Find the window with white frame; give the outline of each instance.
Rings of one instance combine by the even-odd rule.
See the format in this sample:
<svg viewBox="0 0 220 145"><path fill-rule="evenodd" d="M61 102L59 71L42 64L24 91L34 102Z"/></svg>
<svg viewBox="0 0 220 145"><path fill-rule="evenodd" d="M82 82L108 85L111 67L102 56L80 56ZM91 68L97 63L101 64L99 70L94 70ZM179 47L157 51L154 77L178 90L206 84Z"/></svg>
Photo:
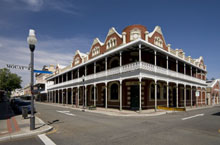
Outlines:
<svg viewBox="0 0 220 145"><path fill-rule="evenodd" d="M141 38L141 31L139 29L135 28L131 30L130 33L130 40L135 40L139 38Z"/></svg>
<svg viewBox="0 0 220 145"><path fill-rule="evenodd" d="M78 57L76 58L75 59L74 65L75 64L76 65L80 63L80 58Z"/></svg>
<svg viewBox="0 0 220 145"><path fill-rule="evenodd" d="M159 37L155 37L154 40L154 44L160 47L163 47L163 42L161 38Z"/></svg>
<svg viewBox="0 0 220 145"><path fill-rule="evenodd" d="M107 46L107 49L114 47L117 45L117 41L116 38L112 38L108 40L107 44L106 48Z"/></svg>
<svg viewBox="0 0 220 145"><path fill-rule="evenodd" d="M98 55L100 52L100 47L94 47L92 50L92 56Z"/></svg>

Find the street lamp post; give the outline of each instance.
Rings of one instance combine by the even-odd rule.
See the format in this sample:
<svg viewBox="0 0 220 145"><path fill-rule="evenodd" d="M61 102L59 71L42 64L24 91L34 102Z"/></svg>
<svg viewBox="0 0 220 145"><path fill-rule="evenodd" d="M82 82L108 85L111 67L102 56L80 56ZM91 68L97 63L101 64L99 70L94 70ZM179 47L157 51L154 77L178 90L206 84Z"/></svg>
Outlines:
<svg viewBox="0 0 220 145"><path fill-rule="evenodd" d="M83 98L83 109L85 107L84 103L85 104L84 100L85 102L84 95L84 86L85 76L83 74L82 78L83 86L83 92L82 90L83 94L82 96Z"/></svg>
<svg viewBox="0 0 220 145"><path fill-rule="evenodd" d="M34 67L34 55L35 45L37 42L36 36L35 35L35 31L32 29L30 29L29 32L29 36L27 38L27 42L28 42L31 53L31 60L30 64L31 72L31 81L30 85L31 89L31 109L30 124L30 130L34 130L35 128L35 123L34 108L34 100L33 89L34 75L33 71Z"/></svg>

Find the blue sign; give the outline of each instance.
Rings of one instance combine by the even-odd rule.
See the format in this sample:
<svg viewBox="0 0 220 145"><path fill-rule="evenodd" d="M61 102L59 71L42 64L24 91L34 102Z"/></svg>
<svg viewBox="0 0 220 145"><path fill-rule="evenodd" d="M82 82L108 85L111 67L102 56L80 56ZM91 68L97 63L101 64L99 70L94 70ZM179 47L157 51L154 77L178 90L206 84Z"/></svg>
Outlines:
<svg viewBox="0 0 220 145"><path fill-rule="evenodd" d="M34 73L39 73L52 74L54 72L48 71L36 70L34 70Z"/></svg>

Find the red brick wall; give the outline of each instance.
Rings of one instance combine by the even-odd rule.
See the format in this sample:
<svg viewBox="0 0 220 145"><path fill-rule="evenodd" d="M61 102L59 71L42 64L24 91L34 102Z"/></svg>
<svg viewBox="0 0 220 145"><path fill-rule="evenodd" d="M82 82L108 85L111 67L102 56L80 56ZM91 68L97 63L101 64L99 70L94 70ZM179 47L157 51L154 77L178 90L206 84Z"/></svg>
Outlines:
<svg viewBox="0 0 220 145"><path fill-rule="evenodd" d="M156 32L151 36L153 37L149 38L148 37L148 41L153 44L155 45L154 42L155 37L159 37L163 42L163 49L167 51L168 51L168 47L166 45L165 41L163 37L160 33Z"/></svg>
<svg viewBox="0 0 220 145"><path fill-rule="evenodd" d="M147 31L147 28L145 26L137 24L133 25L131 25L126 27L123 31L124 32L126 32L126 43L130 42L130 31L135 28L138 28L141 32L141 37L144 41L145 39L145 31Z"/></svg>
<svg viewBox="0 0 220 145"><path fill-rule="evenodd" d="M74 59L72 65L72 66L76 66L75 64L75 60L78 56L80 61L79 64L83 63L82 62L82 59L79 54L76 54L74 57ZM78 64L77 63L77 65L78 65Z"/></svg>

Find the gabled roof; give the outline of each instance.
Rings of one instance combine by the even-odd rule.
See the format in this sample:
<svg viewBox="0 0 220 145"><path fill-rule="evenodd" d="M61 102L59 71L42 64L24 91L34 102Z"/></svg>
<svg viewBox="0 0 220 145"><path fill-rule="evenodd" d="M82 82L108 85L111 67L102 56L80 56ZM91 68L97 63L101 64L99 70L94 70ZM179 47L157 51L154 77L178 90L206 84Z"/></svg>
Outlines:
<svg viewBox="0 0 220 145"><path fill-rule="evenodd" d="M98 39L100 38L95 38L93 42L92 46L98 43L102 46L104 43L103 43Z"/></svg>
<svg viewBox="0 0 220 145"><path fill-rule="evenodd" d="M87 56L87 54L83 53L78 50L76 50L76 52L74 56L75 57L78 53L82 59L83 58Z"/></svg>
<svg viewBox="0 0 220 145"><path fill-rule="evenodd" d="M152 32L148 34L150 35L147 36L152 37L152 35L156 32L160 33L162 36L163 34L161 30L161 27L160 26L156 26Z"/></svg>
<svg viewBox="0 0 220 145"><path fill-rule="evenodd" d="M105 44L108 37L109 36L115 33L121 38L122 38L122 35L118 33L114 27L111 27L109 30L104 42Z"/></svg>
<svg viewBox="0 0 220 145"><path fill-rule="evenodd" d="M162 35L163 39L165 43L166 44L167 44L164 37L160 26L156 26L152 32L147 35L151 38L155 32L157 32Z"/></svg>
<svg viewBox="0 0 220 145"><path fill-rule="evenodd" d="M210 82L207 82L208 87L212 87L220 80L217 79Z"/></svg>
<svg viewBox="0 0 220 145"><path fill-rule="evenodd" d="M201 60L203 60L203 57L201 56L197 59L195 59L195 62L199 62L200 64Z"/></svg>

